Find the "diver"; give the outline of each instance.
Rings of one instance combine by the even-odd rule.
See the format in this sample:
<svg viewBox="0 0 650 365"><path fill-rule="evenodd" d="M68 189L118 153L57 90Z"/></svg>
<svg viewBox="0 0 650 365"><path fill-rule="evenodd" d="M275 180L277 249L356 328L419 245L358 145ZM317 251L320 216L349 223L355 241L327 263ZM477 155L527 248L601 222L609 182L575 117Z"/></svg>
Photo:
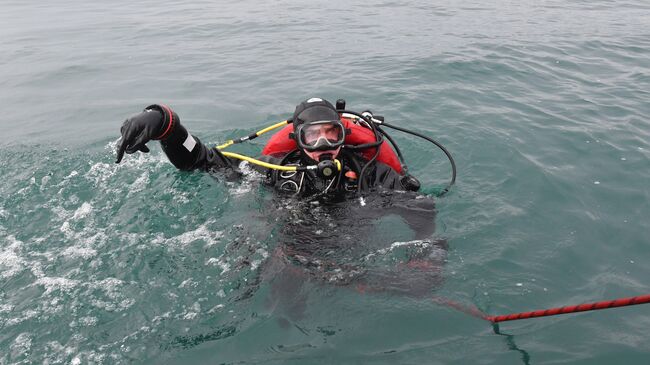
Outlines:
<svg viewBox="0 0 650 365"><path fill-rule="evenodd" d="M290 208L281 210L289 215L281 228L280 247L276 248L266 271L283 271L291 273L300 270L322 282L354 287L363 291L394 291L417 295L427 294L441 282L441 271L446 255L446 240L416 241L430 239L435 229L435 205L432 198L417 193L420 183L403 169L397 157L372 125L373 116L369 112L354 116L356 124L344 117L344 101L336 106L321 98L311 98L299 104L283 130L274 135L259 158L245 160L255 162L254 167L265 175L265 181L284 196L291 195L295 204ZM171 163L180 170L202 170L206 171L229 170L238 171L242 156L220 150L224 146L210 147L204 144L181 124L179 116L167 106L157 104L146 107L143 112L126 119L121 128L121 140L117 146L117 164L123 159L124 153L149 152L146 142L158 140ZM371 234L373 220L390 214L400 215L414 233L414 245L407 258L390 270L360 267L359 261L370 262L372 254L352 251L363 244L358 238ZM368 208L362 204L344 205L346 198L362 192L369 193L366 197ZM329 235L324 235L315 227L330 226ZM341 259L341 251L358 258L354 260ZM313 203L317 200L326 202L315 209ZM386 193L399 192L395 200ZM240 141L256 138L256 134L240 139ZM350 218L356 220L350 225Z"/></svg>
<svg viewBox="0 0 650 365"><path fill-rule="evenodd" d="M326 193L330 195L347 191L368 190L380 187L393 190L418 191L420 183L410 175L401 175L393 167L377 161L362 172L363 168L367 163L359 152L345 148L346 137L351 131L343 125L338 110L329 102L320 98L311 98L299 104L295 109L292 120L293 132L288 135L295 143L296 148L291 151L263 155L259 160L282 166L294 166L309 165L317 168L300 171L283 171L261 168L267 174L268 182L282 192L304 196ZM122 139L118 146L116 163L122 160L124 152L130 154L138 151L149 152L146 143L152 140L159 140L163 150L175 167L181 170L192 170L199 169L208 171L226 168L236 169L240 161L226 157L218 148L211 148L201 143L197 137L191 135L181 123L178 115L165 105L150 105L142 112L127 119L121 128Z"/></svg>

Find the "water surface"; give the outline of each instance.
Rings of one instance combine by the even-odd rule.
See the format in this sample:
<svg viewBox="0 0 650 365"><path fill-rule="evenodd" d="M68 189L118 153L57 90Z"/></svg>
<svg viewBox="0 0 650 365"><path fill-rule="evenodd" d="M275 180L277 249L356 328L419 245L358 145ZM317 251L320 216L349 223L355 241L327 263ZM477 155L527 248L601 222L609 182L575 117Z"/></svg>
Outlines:
<svg viewBox="0 0 650 365"><path fill-rule="evenodd" d="M441 281L429 289L431 294L500 314L648 293L650 210L650 103L650 5L643 1L511 1L481 2L373 1L356 4L345 2L148 1L95 4L73 0L53 2L4 1L0 15L0 106L3 110L0 161L0 363L98 364L157 363L389 363L559 363L582 364L639 363L648 361L648 309L642 306L502 324L500 336L485 322L421 297L400 293L374 293L305 276L261 275L280 242L281 222L272 207L276 199L253 173L234 181L225 176L177 172L154 142L151 154L127 156L125 163L114 165L114 147L122 120L153 102L170 104L193 133L209 144L244 135L289 116L297 103L309 97L345 98L352 110L370 109L395 123L432 136L452 151L459 169L457 184L447 196L437 199L434 240L447 241ZM358 240L373 253L373 265L389 269L419 244L401 216L390 214L368 222L371 234ZM450 170L443 154L424 141L396 133L412 172L422 180L424 193L431 195L448 181ZM238 149L251 155L260 150L264 140Z"/></svg>

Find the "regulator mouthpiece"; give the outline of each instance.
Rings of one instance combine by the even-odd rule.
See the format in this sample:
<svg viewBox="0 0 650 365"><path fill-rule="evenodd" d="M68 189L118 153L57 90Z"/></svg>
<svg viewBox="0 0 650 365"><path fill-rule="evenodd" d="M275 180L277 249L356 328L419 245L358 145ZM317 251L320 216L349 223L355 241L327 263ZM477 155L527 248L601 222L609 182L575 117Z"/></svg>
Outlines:
<svg viewBox="0 0 650 365"><path fill-rule="evenodd" d="M319 157L319 162L317 166L318 175L324 178L331 178L337 172L340 167L340 162L332 159L332 154L324 154Z"/></svg>

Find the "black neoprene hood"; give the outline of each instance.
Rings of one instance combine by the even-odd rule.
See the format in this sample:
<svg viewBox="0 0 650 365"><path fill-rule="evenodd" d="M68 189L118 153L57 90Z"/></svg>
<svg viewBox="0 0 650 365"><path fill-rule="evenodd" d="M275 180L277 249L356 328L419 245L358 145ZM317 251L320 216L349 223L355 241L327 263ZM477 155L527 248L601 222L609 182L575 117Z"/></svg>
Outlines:
<svg viewBox="0 0 650 365"><path fill-rule="evenodd" d="M339 120L339 115L334 106L326 100L319 98L311 98L297 105L292 118L294 126L295 127L301 124L318 121Z"/></svg>

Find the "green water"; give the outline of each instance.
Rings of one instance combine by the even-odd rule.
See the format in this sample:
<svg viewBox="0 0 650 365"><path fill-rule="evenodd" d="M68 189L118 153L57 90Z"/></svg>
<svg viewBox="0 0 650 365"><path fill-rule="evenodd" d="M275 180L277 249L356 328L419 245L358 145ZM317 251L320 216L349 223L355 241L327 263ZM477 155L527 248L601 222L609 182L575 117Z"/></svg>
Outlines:
<svg viewBox="0 0 650 365"><path fill-rule="evenodd" d="M449 244L443 282L431 294L500 314L649 293L650 173L650 5L645 1L443 2L412 1L326 2L118 1L108 5L66 0L51 4L32 1L4 1L0 13L0 128L0 364L151 364L170 363L419 364L423 363L574 364L648 363L650 307L642 306L505 323L496 335L490 324L429 300L394 294L361 293L349 287L296 278L296 290L276 293L270 276L256 281L276 246L282 226L272 193L250 172L241 179L177 172L154 143L151 154L130 155L122 165L113 164L119 126L126 117L155 102L166 102L178 112L187 128L206 142L217 143L288 117L297 103L309 97L345 98L352 110L370 109L394 123L425 133L443 143L456 159L459 179L449 195L437 200L436 237ZM393 133L426 194L435 192L448 181L450 170L444 155L420 139ZM374 223L377 232L358 241L373 244L379 262L389 267L401 254L394 243L411 241L413 234L399 217L387 216ZM251 155L262 149L263 140L238 149Z"/></svg>

